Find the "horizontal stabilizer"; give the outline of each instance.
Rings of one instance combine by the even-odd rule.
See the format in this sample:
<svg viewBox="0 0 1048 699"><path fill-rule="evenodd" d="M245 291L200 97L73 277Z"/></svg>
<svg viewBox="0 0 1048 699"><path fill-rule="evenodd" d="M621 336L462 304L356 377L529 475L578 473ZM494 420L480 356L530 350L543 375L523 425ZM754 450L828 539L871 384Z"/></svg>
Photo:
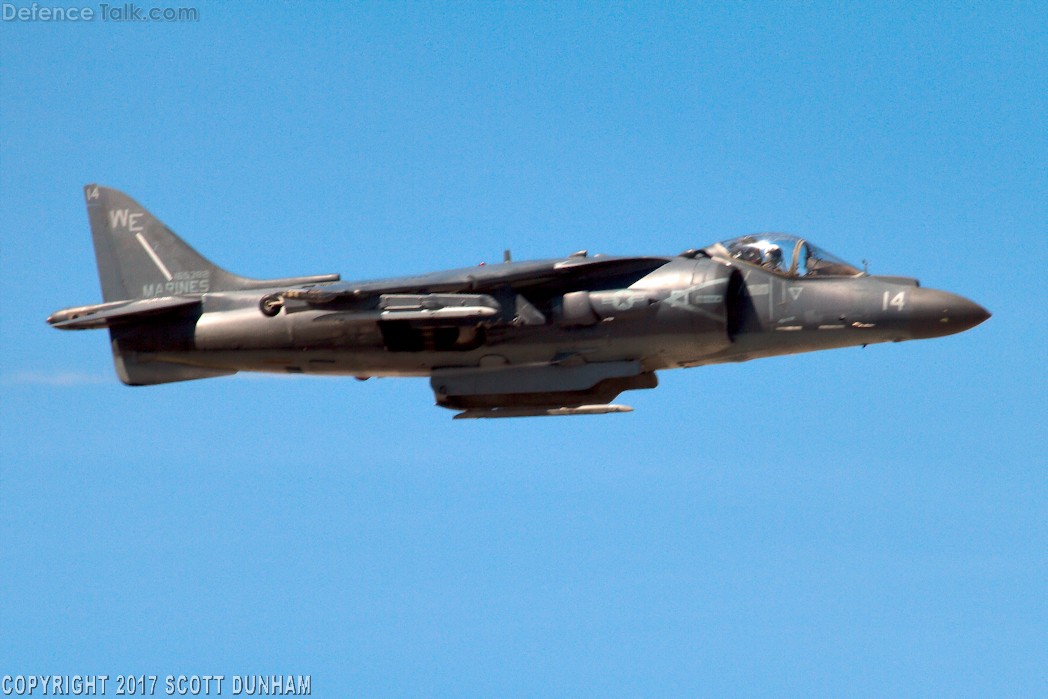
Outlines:
<svg viewBox="0 0 1048 699"><path fill-rule="evenodd" d="M139 320L151 316L200 305L200 297L157 297L135 300L121 301L64 309L53 313L47 320L53 327L69 330L96 329Z"/></svg>
<svg viewBox="0 0 1048 699"><path fill-rule="evenodd" d="M511 407L484 409L469 409L455 415L452 419L481 419L544 416L591 415L633 412L633 407L619 404L603 404L601 405L584 405L572 407L547 408Z"/></svg>

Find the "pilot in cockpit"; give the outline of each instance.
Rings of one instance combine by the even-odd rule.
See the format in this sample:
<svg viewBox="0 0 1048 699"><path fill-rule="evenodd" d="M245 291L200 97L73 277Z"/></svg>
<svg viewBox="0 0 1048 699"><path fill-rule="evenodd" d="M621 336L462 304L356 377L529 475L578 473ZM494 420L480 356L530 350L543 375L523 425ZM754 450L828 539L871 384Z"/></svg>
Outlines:
<svg viewBox="0 0 1048 699"><path fill-rule="evenodd" d="M800 238L784 234L763 234L759 236L749 235L725 241L721 245L734 258L779 274L794 277L839 277L858 276L864 274L858 268L831 255Z"/></svg>
<svg viewBox="0 0 1048 699"><path fill-rule="evenodd" d="M760 265L762 261L761 254L761 248L757 243L757 239L751 236L747 236L739 240L739 243L735 246L734 253L736 258L745 262L752 264Z"/></svg>
<svg viewBox="0 0 1048 699"><path fill-rule="evenodd" d="M765 248L763 266L769 270L778 271L783 271L782 266L783 257L781 249L777 244L770 244Z"/></svg>

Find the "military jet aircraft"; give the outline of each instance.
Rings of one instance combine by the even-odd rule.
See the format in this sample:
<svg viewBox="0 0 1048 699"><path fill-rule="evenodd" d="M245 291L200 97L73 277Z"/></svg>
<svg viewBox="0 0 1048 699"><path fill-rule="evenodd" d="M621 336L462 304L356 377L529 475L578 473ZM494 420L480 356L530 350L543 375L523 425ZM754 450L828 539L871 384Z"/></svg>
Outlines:
<svg viewBox="0 0 1048 699"><path fill-rule="evenodd" d="M780 234L747 235L672 256L633 257L589 256L584 250L556 259L487 265L379 281L345 282L336 274L259 280L241 277L214 266L125 193L93 184L84 188L104 303L55 311L47 321L58 329L108 328L117 375L127 385L150 385L252 371L369 377L429 376L437 405L459 411L456 419L627 412L632 408L611 403L623 390L655 388L657 371L858 345L938 337L971 329L991 316L983 307L955 294L921 287L916 278L871 276L799 237Z"/></svg>

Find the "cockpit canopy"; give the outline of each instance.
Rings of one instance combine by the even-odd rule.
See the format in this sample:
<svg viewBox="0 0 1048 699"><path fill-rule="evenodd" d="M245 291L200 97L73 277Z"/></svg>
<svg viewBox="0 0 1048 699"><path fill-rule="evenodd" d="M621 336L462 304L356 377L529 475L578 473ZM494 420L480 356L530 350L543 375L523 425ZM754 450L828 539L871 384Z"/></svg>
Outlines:
<svg viewBox="0 0 1048 699"><path fill-rule="evenodd" d="M735 238L719 243L727 252L730 257L765 269L780 274L793 277L831 277L854 276L862 274L860 270L798 237L785 234L756 234Z"/></svg>

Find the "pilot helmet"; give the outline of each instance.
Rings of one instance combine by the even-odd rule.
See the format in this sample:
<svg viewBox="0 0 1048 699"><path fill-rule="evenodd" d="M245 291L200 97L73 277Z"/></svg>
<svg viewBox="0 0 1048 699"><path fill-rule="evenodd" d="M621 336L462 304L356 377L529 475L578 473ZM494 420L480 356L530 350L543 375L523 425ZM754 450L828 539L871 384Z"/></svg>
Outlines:
<svg viewBox="0 0 1048 699"><path fill-rule="evenodd" d="M772 244L765 250L765 260L766 264L772 267L780 268L783 258L781 249L777 244Z"/></svg>
<svg viewBox="0 0 1048 699"><path fill-rule="evenodd" d="M752 245L746 245L740 249L736 255L736 257L744 261L759 265L761 261L761 253L759 249Z"/></svg>

